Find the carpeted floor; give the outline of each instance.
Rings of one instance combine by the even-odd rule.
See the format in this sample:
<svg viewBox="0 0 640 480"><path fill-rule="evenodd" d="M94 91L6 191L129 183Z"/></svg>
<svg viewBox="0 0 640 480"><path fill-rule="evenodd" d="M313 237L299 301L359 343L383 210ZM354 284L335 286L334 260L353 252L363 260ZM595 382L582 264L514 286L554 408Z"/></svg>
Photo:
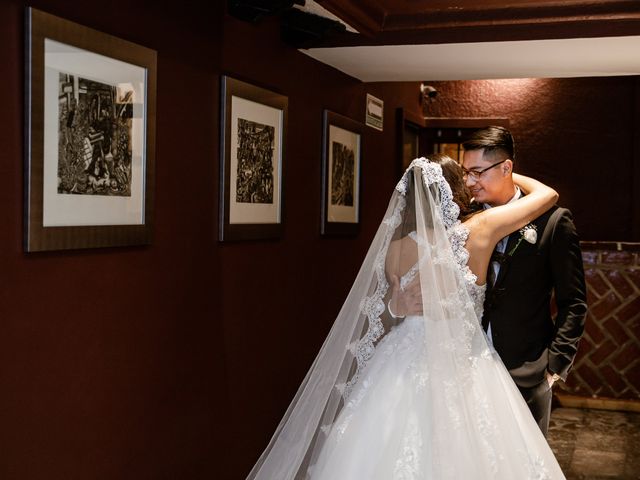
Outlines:
<svg viewBox="0 0 640 480"><path fill-rule="evenodd" d="M631 413L610 411L567 408L557 408L552 413L548 440L568 480L640 480L640 413Z"/></svg>

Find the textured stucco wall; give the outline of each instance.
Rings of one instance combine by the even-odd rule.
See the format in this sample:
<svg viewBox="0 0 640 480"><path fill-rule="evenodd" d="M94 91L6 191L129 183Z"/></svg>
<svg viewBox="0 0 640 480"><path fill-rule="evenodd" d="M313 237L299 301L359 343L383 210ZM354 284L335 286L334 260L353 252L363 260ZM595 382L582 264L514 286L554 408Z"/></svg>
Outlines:
<svg viewBox="0 0 640 480"><path fill-rule="evenodd" d="M516 142L516 171L536 177L554 186L560 193L560 204L572 209L581 238L587 240L632 240L632 194L634 107L634 77L594 77L590 78L488 80L441 82L427 82L440 92L437 101L427 104L424 114L431 117L508 117Z"/></svg>

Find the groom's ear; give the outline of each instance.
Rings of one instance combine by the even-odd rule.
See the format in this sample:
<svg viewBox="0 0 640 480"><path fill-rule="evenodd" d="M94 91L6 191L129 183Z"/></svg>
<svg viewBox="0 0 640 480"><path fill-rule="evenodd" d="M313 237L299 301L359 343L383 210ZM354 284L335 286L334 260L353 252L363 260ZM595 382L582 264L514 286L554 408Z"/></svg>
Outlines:
<svg viewBox="0 0 640 480"><path fill-rule="evenodd" d="M509 175L513 173L513 162L511 159L507 159L503 164L502 168L503 174L504 176Z"/></svg>

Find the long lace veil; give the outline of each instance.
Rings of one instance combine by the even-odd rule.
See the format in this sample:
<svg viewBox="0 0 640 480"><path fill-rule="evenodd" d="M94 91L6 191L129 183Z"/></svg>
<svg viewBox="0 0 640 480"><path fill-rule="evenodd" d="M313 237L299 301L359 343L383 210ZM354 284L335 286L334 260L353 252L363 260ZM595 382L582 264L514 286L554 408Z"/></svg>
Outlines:
<svg viewBox="0 0 640 480"><path fill-rule="evenodd" d="M349 402L354 402L371 359L379 352L381 343L393 328L409 318L392 318L387 307L392 294L391 279L397 277L403 290L414 282L419 283L424 312L419 317L424 326L424 336L417 341L425 342L422 370L432 384L433 393L429 407L442 421L434 422L429 435L435 459L439 458L437 449L456 446L456 450L477 452L483 445L469 445L468 426L456 432L456 426L473 416L475 428L488 429L493 419L481 417L488 411L475 404L481 396L474 398L473 387L464 386L477 359L490 355L464 276L471 274L466 266L464 230L458 229L459 207L454 203L451 190L444 178L440 165L421 158L413 161L394 190L389 205L351 289L325 341L270 442L247 478L251 480L299 480L312 478L313 468L334 425ZM491 448L486 448L486 459L476 458L475 462L490 461ZM489 431L476 437L490 439Z"/></svg>

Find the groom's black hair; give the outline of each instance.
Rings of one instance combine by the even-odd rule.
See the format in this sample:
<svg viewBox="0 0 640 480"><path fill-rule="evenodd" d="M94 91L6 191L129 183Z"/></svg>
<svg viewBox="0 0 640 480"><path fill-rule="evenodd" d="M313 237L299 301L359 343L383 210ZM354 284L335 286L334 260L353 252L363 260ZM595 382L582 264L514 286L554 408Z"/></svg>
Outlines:
<svg viewBox="0 0 640 480"><path fill-rule="evenodd" d="M508 158L515 162L515 149L513 137L507 128L499 126L490 126L473 132L470 136L462 145L465 151L467 150L471 151L484 149L483 157L489 157L495 160L504 160Z"/></svg>

